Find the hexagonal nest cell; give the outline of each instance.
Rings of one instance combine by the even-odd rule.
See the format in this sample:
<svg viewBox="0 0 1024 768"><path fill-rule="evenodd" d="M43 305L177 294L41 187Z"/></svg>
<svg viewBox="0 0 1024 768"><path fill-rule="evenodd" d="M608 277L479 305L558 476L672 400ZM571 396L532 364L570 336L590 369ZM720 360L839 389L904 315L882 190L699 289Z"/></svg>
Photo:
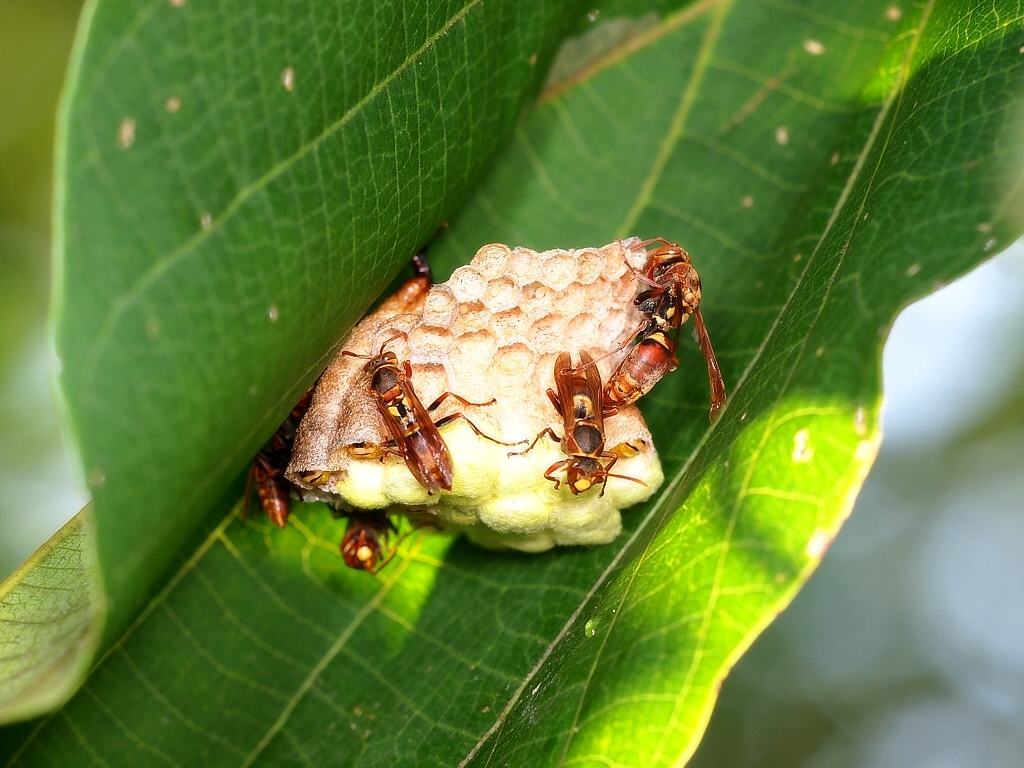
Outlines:
<svg viewBox="0 0 1024 768"><path fill-rule="evenodd" d="M642 269L647 256L636 237L599 248L538 251L495 244L483 246L469 265L457 269L448 281L428 288L424 279L412 279L355 328L341 348L362 357L338 354L319 381L311 405L300 427L286 476L308 500L323 500L344 508L405 510L435 514L448 529L461 530L483 546L541 552L557 544L601 544L613 540L621 531L620 509L650 498L664 479L649 430L635 406L624 406L605 420L605 446L620 456L613 471L642 482L609 477L605 488L573 495L563 480L559 490L543 473L566 456L560 445L543 438L524 454L525 443L509 448L479 435L461 418L439 428L453 460L453 489L429 495L396 452L361 452L352 446L385 445L391 439L371 388L366 359L385 349L411 364L411 383L424 406L449 391L473 404L467 406L450 396L431 415L435 421L461 411L485 435L508 444L531 440L548 427L561 437L565 425L545 392L555 388L554 363L560 352L570 352L575 363L583 350L596 359L604 381L625 354L621 351L604 358L630 336L642 319L632 303L637 287L629 266Z"/></svg>

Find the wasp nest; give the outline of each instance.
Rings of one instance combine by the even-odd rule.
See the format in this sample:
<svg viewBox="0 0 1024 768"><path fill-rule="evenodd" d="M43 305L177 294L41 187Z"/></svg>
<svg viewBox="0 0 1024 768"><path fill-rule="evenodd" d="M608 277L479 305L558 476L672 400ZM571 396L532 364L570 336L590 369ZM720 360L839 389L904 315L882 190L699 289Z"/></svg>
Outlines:
<svg viewBox="0 0 1024 768"><path fill-rule="evenodd" d="M371 390L365 359L384 348L411 363L413 387L425 407L447 390L477 405L463 405L451 396L431 415L435 421L460 411L485 434L508 444L531 440L546 427L563 436L563 422L545 393L555 386L553 367L559 352L570 351L576 363L581 349L598 358L618 347L642 319L631 303L638 288L626 264L642 268L647 256L635 238L598 248L538 252L496 244L483 246L469 265L457 269L448 282L427 289L425 279L412 279L357 326L342 347L365 358L339 354L321 378L297 436L287 476L306 497L362 509L404 507L434 513L450 528L466 531L472 540L487 546L543 551L557 544L601 544L613 540L621 531L620 509L650 498L664 479L648 428L635 406L625 406L605 421L605 448L620 456L612 471L643 483L609 477L604 494L596 487L575 497L564 482L564 469L553 474L563 481L558 491L543 472L566 457L561 447L545 437L523 455L508 455L527 446L502 446L476 434L462 418L441 426L440 432L451 453L454 469L452 490L429 495L395 451L373 455L352 447L387 444L391 440ZM620 352L597 363L604 381L622 358Z"/></svg>

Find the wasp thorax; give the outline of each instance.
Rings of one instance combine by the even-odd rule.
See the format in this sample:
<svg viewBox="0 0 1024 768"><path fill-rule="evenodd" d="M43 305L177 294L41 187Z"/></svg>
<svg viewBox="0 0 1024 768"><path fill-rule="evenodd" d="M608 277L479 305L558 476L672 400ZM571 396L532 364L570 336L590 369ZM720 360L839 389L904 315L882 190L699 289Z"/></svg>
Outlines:
<svg viewBox="0 0 1024 768"><path fill-rule="evenodd" d="M596 428L587 424L580 424L575 427L573 431L573 436L580 450L586 453L594 453L600 451L603 444L603 440L601 432Z"/></svg>
<svg viewBox="0 0 1024 768"><path fill-rule="evenodd" d="M381 394L391 391L397 387L399 383L399 371L388 365L380 367L373 373L372 382L372 386L375 391Z"/></svg>

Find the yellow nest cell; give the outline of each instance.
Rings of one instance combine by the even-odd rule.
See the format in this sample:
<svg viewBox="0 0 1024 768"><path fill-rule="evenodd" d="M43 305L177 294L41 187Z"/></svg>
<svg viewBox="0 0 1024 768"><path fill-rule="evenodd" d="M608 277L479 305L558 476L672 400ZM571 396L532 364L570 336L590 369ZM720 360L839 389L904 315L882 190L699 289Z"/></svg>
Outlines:
<svg viewBox="0 0 1024 768"><path fill-rule="evenodd" d="M433 513L450 528L461 530L482 545L540 552L558 544L602 544L613 540L621 531L620 509L650 498L664 479L650 434L637 408L627 405L605 420L605 448L618 456L612 472L641 482L611 476L604 485L574 496L565 483L565 469L552 473L562 481L559 490L543 473L566 457L562 447L545 437L526 453L520 453L546 428L562 437L565 423L545 393L556 388L553 364L560 353L569 352L576 363L582 350L597 359L617 348L642 320L631 303L638 289L627 264L641 268L647 257L636 238L597 248L538 252L495 244L482 247L470 264L457 270L448 282L427 288L424 280L412 280L357 326L341 348L362 357L339 354L324 373L297 436L287 476L307 497L361 509L400 507ZM452 462L452 489L431 493L413 475L391 438L372 387L366 362L383 350L394 353L399 366L410 363L408 383L425 408L447 391L471 403L448 397L430 416L434 423L459 412L465 415L439 427ZM622 352L598 361L604 381L622 358ZM466 419L491 439L477 435Z"/></svg>

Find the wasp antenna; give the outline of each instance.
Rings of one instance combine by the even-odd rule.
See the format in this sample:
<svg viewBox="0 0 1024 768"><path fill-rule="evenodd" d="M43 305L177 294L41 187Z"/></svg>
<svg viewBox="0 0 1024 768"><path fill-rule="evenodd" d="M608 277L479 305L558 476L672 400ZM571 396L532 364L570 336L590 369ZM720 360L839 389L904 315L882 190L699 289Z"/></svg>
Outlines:
<svg viewBox="0 0 1024 768"><path fill-rule="evenodd" d="M707 364L711 394L711 400L710 417L712 422L716 421L727 401L727 394L723 378L699 307L694 309L694 329L697 334L697 340Z"/></svg>
<svg viewBox="0 0 1024 768"><path fill-rule="evenodd" d="M378 355L383 354L384 348L393 341L397 339L405 339L408 343L408 334L403 331L397 331L380 345Z"/></svg>
<svg viewBox="0 0 1024 768"><path fill-rule="evenodd" d="M607 473L605 477L611 478L615 478L628 480L642 485L647 486L646 482L637 478L617 474Z"/></svg>

